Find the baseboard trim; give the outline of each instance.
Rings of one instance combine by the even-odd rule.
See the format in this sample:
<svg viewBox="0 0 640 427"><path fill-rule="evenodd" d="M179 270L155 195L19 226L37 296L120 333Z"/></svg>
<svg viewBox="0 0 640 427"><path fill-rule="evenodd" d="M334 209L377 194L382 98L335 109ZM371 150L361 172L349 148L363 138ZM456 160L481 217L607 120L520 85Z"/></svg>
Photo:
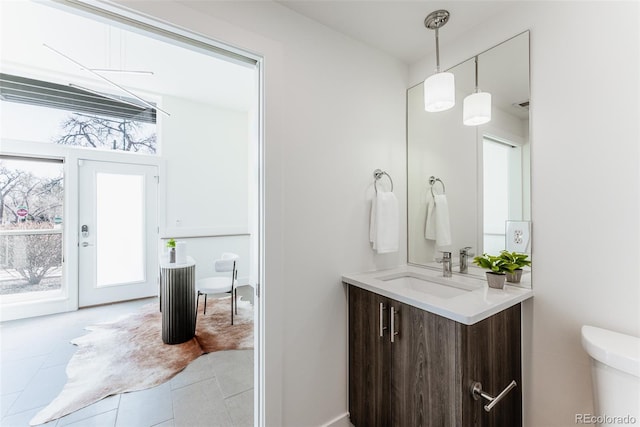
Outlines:
<svg viewBox="0 0 640 427"><path fill-rule="evenodd" d="M340 415L322 426L323 427L353 427L353 426L350 421L349 414L348 412L345 413L341 415Z"/></svg>

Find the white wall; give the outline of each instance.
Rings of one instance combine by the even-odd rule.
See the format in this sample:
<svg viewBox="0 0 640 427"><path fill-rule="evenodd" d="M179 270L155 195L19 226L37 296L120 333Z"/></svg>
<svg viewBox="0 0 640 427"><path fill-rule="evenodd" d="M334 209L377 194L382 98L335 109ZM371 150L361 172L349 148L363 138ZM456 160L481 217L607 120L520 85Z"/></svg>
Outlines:
<svg viewBox="0 0 640 427"><path fill-rule="evenodd" d="M347 362L346 295L340 279L343 273L395 266L406 261L406 239L401 238L399 254L375 256L368 243L368 219L374 169L380 168L392 175L401 208L401 231L406 228L405 141L405 101L407 66L385 55L270 2L189 2L190 9L172 2L131 1L128 6L184 27L262 54L265 58L265 209L266 227L265 248L266 266L264 288L266 311L266 391L267 426L318 426L346 413Z"/></svg>
<svg viewBox="0 0 640 427"><path fill-rule="evenodd" d="M180 98L165 96L163 100L163 108L171 112L171 117L160 116L161 157L167 160L166 173L166 200L167 204L166 219L166 226L178 232L180 228L201 228L214 226L221 228L248 229L248 185L249 173L248 169L249 125L247 112L222 109Z"/></svg>
<svg viewBox="0 0 640 427"><path fill-rule="evenodd" d="M639 165L639 93L640 11L638 2L586 2L518 2L510 11L492 20L492 25L478 27L453 43L441 46L441 62L454 64L526 29L531 29L531 130L534 299L526 304L523 316L524 406L526 426L575 426L575 413L593 413L588 357L580 345L580 326L589 324L640 336ZM419 82L431 68L432 57L411 67L410 82ZM605 16L616 17L605 29L598 24Z"/></svg>
<svg viewBox="0 0 640 427"><path fill-rule="evenodd" d="M176 237L178 241L186 242L187 252L197 263L196 278L214 275L213 260L219 258L224 251L239 254L238 279L240 284L255 283L255 278L250 279L255 269L254 260L250 251L251 240L249 222L249 209L250 175L249 168L250 124L248 112L224 109L172 96L163 96L162 101L163 108L170 112L171 116L159 115L160 157L166 161L165 176L164 196L166 209L161 233L164 238ZM165 239L161 243L164 249Z"/></svg>

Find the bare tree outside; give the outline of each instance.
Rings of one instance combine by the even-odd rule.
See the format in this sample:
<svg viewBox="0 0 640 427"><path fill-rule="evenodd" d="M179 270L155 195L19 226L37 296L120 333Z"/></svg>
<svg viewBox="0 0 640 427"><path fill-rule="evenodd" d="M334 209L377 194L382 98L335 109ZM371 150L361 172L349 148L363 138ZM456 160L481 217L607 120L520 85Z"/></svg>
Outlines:
<svg viewBox="0 0 640 427"><path fill-rule="evenodd" d="M105 117L73 113L61 124L62 134L53 141L59 144L87 147L155 154L156 150L156 139L155 126L132 120Z"/></svg>
<svg viewBox="0 0 640 427"><path fill-rule="evenodd" d="M61 229L64 189L61 164L44 163L36 160L16 159L1 156L0 161L0 245L0 294L9 294L61 288L60 275L62 259L62 236Z"/></svg>
<svg viewBox="0 0 640 427"><path fill-rule="evenodd" d="M15 270L28 284L33 286L40 285L44 278L53 270L60 266L62 259L62 234L27 234L20 236L14 236L13 246L20 249L13 252L13 256L12 265ZM22 224L21 230L35 230L50 229L49 224L40 222L26 222ZM45 289L49 287L38 287L38 289Z"/></svg>
<svg viewBox="0 0 640 427"><path fill-rule="evenodd" d="M23 171L10 169L5 165L0 165L0 223L5 224L5 206L8 204L4 201L12 198L15 188L19 184L24 173ZM12 212L12 213L17 220L17 213ZM10 205L7 209L11 209Z"/></svg>

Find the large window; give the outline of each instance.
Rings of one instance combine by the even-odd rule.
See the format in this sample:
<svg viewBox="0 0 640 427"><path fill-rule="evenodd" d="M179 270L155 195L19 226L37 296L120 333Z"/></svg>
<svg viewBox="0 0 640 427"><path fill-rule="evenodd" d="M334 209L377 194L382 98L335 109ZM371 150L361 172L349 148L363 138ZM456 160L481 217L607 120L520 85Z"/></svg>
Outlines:
<svg viewBox="0 0 640 427"><path fill-rule="evenodd" d="M35 296L48 297L53 292L59 292L62 288L62 229L64 220L63 203L64 183L62 162L58 161L0 156L0 299L4 301L11 296L27 297L31 298Z"/></svg>

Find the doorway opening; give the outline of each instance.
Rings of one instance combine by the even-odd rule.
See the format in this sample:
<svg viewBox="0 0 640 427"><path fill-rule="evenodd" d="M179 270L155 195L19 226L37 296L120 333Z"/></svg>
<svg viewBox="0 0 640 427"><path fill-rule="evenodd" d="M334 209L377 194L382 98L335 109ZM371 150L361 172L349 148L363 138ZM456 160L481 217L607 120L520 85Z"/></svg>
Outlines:
<svg viewBox="0 0 640 427"><path fill-rule="evenodd" d="M108 5L93 6L82 2L5 2L1 5L0 94L1 101L0 152L3 156L59 159L64 184L60 214L54 214L50 234L58 236L60 265L50 270L59 273L59 298L26 307L17 302L2 305L0 321L42 315L158 294L158 261L166 252L166 242L172 239L186 243L188 253L195 261L197 278L214 274L214 261L225 251L239 254L238 281L254 304L254 379L256 420L261 419L261 348L263 298L258 291L263 273L262 106L262 58L193 33Z"/></svg>
<svg viewBox="0 0 640 427"><path fill-rule="evenodd" d="M505 249L506 225L507 221L514 218L521 219L523 215L523 174L522 147L504 140L499 140L485 135L482 140L483 202L483 251L489 253L498 253Z"/></svg>

